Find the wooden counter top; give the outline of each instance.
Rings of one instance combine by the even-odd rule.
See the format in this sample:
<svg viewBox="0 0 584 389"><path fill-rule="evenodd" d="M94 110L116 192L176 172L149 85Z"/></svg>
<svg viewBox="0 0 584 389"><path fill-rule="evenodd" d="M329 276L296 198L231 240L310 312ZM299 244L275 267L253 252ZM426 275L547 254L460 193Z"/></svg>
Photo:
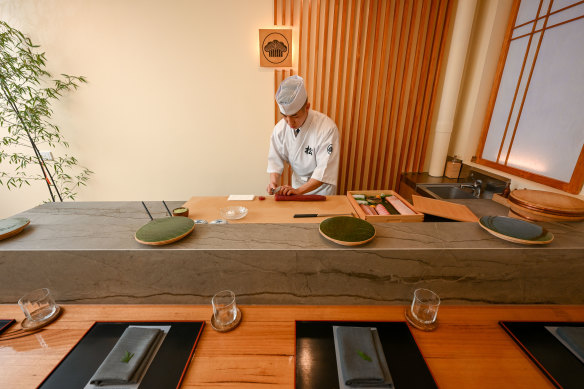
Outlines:
<svg viewBox="0 0 584 389"><path fill-rule="evenodd" d="M137 320L206 320L206 325L192 361L183 382L183 388L294 388L295 347L294 332L295 320L332 320L403 321L404 306L241 306L244 315L241 325L233 332L221 334L214 331L208 323L212 312L211 306L163 305L65 305L63 314L58 320L42 331L20 339L0 341L0 383L3 388L34 388L42 381L84 334L94 321ZM533 321L584 321L584 306L447 306L441 307L438 316L441 325L436 331L428 333L410 329L429 368L440 388L554 388L550 382L519 348L498 324L498 320ZM0 318L21 320L24 316L17 305L0 305Z"/></svg>
<svg viewBox="0 0 584 389"><path fill-rule="evenodd" d="M275 201L274 196L265 196L265 200L259 200L258 195L252 201L228 201L226 196L202 197L193 197L182 205L189 209L189 217L192 219L203 219L209 222L213 220L222 218L219 210L224 207L231 206L243 206L248 209L248 213L244 218L237 220L229 220L229 224L266 223L320 223L326 217L299 218L293 218L294 214L311 214L315 213L328 214L352 214L354 211L349 202L346 196L339 195L327 196L325 201Z"/></svg>

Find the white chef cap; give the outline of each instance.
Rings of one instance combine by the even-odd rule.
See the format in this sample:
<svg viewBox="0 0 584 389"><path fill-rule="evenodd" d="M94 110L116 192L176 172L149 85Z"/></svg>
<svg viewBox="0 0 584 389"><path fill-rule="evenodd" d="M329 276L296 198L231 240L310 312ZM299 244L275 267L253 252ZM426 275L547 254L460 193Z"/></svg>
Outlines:
<svg viewBox="0 0 584 389"><path fill-rule="evenodd" d="M297 113L303 106L307 99L307 93L304 85L304 81L302 77L294 75L283 80L278 89L275 98L281 112L286 115L292 115Z"/></svg>

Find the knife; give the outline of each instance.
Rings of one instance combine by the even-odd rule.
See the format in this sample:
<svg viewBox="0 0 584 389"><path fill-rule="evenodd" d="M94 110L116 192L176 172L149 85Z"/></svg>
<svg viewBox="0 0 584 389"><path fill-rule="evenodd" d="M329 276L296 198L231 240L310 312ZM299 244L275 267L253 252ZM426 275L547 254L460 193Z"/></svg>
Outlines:
<svg viewBox="0 0 584 389"><path fill-rule="evenodd" d="M355 216L354 215L353 213L339 213L337 214L294 214L293 218L301 218L320 217L339 216L347 215L351 216Z"/></svg>
<svg viewBox="0 0 584 389"><path fill-rule="evenodd" d="M282 186L278 186L277 188L272 188L271 190L271 194L273 195L279 192L282 188Z"/></svg>

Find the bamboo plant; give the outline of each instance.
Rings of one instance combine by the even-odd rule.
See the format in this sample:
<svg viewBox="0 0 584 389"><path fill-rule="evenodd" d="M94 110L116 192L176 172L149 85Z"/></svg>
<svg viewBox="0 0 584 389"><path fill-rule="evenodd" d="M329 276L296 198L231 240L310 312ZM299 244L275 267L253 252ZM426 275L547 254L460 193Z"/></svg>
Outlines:
<svg viewBox="0 0 584 389"><path fill-rule="evenodd" d="M92 173L89 169L79 166L76 157L68 155L58 156L51 161L44 161L37 146L65 149L70 146L62 135L59 127L51 122L53 112L50 105L65 93L78 88L81 83L87 83L83 76L71 76L63 73L60 78L54 78L46 69L46 60L45 53L39 51L39 46L34 44L29 37L0 20L0 185L12 189L18 188L36 181L44 181L48 188L51 200L75 199L78 188L86 183Z"/></svg>

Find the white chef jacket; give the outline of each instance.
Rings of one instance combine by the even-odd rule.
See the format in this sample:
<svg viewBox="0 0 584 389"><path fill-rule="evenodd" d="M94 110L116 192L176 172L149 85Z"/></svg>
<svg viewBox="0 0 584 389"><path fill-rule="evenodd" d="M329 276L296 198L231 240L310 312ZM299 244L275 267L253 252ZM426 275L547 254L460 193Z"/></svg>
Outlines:
<svg viewBox="0 0 584 389"><path fill-rule="evenodd" d="M282 174L284 167L284 162L288 162L293 170L292 187L297 188L306 183L311 177L324 183L308 194L335 195L340 157L339 133L336 125L332 119L317 111L309 110L307 118L301 127L296 130L292 129L283 118L276 124L270 139L270 143L267 172Z"/></svg>

